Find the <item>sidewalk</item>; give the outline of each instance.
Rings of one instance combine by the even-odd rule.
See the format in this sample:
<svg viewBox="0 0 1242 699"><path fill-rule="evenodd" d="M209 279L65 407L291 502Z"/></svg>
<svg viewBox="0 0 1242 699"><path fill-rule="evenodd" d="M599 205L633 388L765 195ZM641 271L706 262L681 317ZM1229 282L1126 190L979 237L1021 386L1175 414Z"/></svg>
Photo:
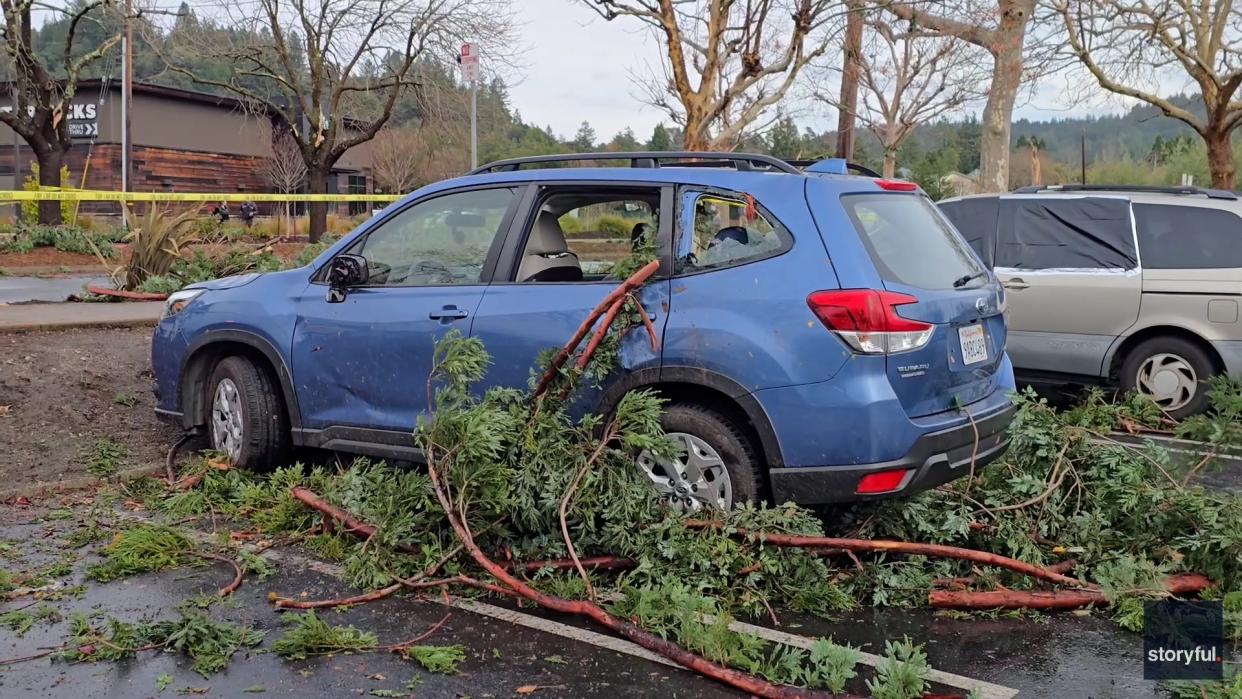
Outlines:
<svg viewBox="0 0 1242 699"><path fill-rule="evenodd" d="M164 303L156 302L93 303L55 303L12 305L0 305L0 332L12 332L38 330L50 330L85 327L118 327L153 326L158 322Z"/></svg>

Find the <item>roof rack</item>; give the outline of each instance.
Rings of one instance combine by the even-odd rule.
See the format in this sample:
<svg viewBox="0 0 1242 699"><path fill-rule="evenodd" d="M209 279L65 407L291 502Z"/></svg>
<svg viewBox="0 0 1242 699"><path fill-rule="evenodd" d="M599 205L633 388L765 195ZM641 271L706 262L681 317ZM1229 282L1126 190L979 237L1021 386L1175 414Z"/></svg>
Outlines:
<svg viewBox="0 0 1242 699"><path fill-rule="evenodd" d="M1202 195L1212 199L1237 200L1239 195L1226 190L1202 188L1191 186L1157 186L1135 185L1070 184L1060 185L1028 186L1015 189L1014 193L1026 194L1044 192L1121 192L1152 193L1186 195Z"/></svg>
<svg viewBox="0 0 1242 699"><path fill-rule="evenodd" d="M640 151L626 152L582 153L534 156L501 160L486 164L467 173L472 175L519 170L525 165L581 161L629 161L630 167L643 168L659 168L662 161L691 161L677 164L701 167L722 167L731 165L739 171L775 171L791 174L801 174L797 168L778 158L768 155L743 153L674 151Z"/></svg>

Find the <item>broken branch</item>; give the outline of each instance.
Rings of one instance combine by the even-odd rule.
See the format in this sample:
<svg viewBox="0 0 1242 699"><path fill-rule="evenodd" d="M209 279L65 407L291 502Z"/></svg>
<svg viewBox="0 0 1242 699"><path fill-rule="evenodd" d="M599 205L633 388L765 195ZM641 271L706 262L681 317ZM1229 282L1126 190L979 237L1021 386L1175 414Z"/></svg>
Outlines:
<svg viewBox="0 0 1242 699"><path fill-rule="evenodd" d="M221 588L218 592L218 597L225 597L230 595L238 589L242 583L243 577L243 571L236 561L224 556L205 552L192 551L188 554L200 558L226 563L231 566L235 572L233 580L227 585Z"/></svg>
<svg viewBox="0 0 1242 699"><path fill-rule="evenodd" d="M344 598L307 601L301 601L288 598L277 598L273 600L275 605L279 609L314 609L357 605L389 597L404 586L400 583L395 583L390 586L362 594Z"/></svg>
<svg viewBox="0 0 1242 699"><path fill-rule="evenodd" d="M874 552L890 552L964 560L991 566L1003 568L1051 583L1079 588L1091 588L1095 587L1046 568L992 553L945 545L885 540L872 540L789 535L750 531L743 528L736 528L730 532L735 536L742 537L777 546L805 548L837 548L849 551ZM692 529L724 528L724 524L717 521L685 520L685 525Z"/></svg>
<svg viewBox="0 0 1242 699"><path fill-rule="evenodd" d="M1108 604L1107 598L1099 590L1066 590L1029 592L1009 590L984 591L932 590L929 595L930 607L938 608L982 610L991 609L1021 609L1066 610ZM1189 573L1171 576L1164 581L1165 592L1174 596L1198 593L1212 584L1204 575Z"/></svg>

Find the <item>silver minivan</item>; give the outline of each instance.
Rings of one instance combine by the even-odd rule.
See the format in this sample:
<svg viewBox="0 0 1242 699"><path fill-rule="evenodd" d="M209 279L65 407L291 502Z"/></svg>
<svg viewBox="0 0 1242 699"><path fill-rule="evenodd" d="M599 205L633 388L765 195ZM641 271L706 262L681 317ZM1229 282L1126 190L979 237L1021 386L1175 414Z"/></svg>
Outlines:
<svg viewBox="0 0 1242 699"><path fill-rule="evenodd" d="M1242 379L1242 325L1239 321L1239 303L1242 299L1242 202L1235 193L1190 187L1141 187L1090 185L1062 185L948 199L938 205L995 272L1006 289L1009 319L1008 351L1018 373L1027 380L1102 383L1147 394L1172 417L1178 418L1203 411L1208 405L1204 380L1220 372Z"/></svg>

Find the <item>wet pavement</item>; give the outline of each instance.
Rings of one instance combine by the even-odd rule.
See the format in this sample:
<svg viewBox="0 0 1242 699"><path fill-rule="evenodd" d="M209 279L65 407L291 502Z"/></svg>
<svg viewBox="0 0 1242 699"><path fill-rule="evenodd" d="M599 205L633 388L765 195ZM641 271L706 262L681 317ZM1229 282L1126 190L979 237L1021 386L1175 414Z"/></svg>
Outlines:
<svg viewBox="0 0 1242 699"><path fill-rule="evenodd" d="M46 659L0 667L0 697L156 697L191 691L216 698L261 695L311 697L398 696L437 697L715 697L738 695L691 673L570 638L572 629L549 633L454 608L443 626L423 644L464 644L468 656L455 675L434 674L390 653L341 655L289 662L265 651L281 633L281 613L273 610L268 594L316 599L356 593L332 575L333 569L294 549L279 549L275 576L263 581L248 576L237 594L211 607L210 615L268 632L262 648L236 654L226 670L206 678L193 673L183 656L150 652L123 663L71 663ZM960 619L923 610L878 609L831 621L781 614L781 631L807 636L824 636L882 655L885 641L909 637L923 645L933 668L1019 690L1022 697L1164 697L1154 682L1141 680L1140 637L1120 631L1103 613ZM168 571L105 584L88 583L84 597L50 603L61 613L110 614L129 622L148 617L176 618L175 607L193 595L210 594L231 577L229 569L219 565ZM445 616L447 608L437 600L397 597L344 610L319 612L331 624L348 624L377 633L381 644L395 643L422 634ZM11 508L0 523L0 539L21 550L20 566L29 569L54 563L66 554L58 541L74 530L72 518L46 509L38 516ZM22 638L0 628L0 657L17 657L65 642L69 622L38 623ZM577 619L528 610L529 618L559 622L561 626L597 630ZM89 554L74 562L75 573L65 583L81 582L81 571L95 559ZM933 691L961 696L966 692L938 683ZM16 609L28 601L0 602L0 612ZM157 687L161 674L173 679L163 694ZM851 689L865 694L861 676ZM514 605L487 599L492 608Z"/></svg>
<svg viewBox="0 0 1242 699"><path fill-rule="evenodd" d="M87 283L108 285L108 277L92 276L69 276L47 277L12 276L0 276L0 304L24 303L33 301L44 302L61 302L71 295L81 295Z"/></svg>

